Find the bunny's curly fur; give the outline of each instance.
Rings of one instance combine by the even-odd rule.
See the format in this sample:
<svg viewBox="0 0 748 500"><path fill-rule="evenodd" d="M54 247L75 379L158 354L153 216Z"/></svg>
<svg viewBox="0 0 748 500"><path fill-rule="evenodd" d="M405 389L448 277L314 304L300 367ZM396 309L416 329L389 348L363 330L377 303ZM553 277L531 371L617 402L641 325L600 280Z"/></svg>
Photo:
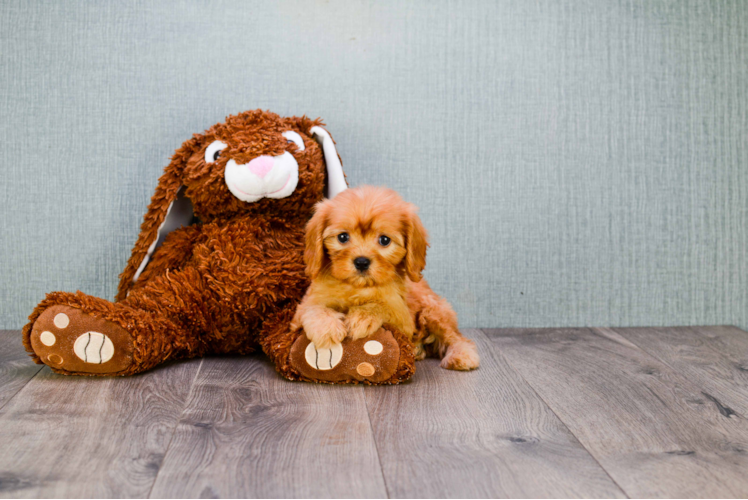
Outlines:
<svg viewBox="0 0 748 500"><path fill-rule="evenodd" d="M159 181L129 260L121 276L116 303L82 293L52 292L36 307L23 330L23 340L27 350L37 363L45 363L58 373L84 375L129 375L141 372L169 360L189 358L214 353L250 353L259 346L272 360L281 374L292 379L302 378L288 362L289 351L298 334L290 331L289 325L295 310L309 284L304 266L304 229L316 203L323 199L327 180L323 152L310 133L312 127L323 125L321 121L295 117L284 118L268 111L254 110L235 115L186 141L175 153ZM132 338L132 346L114 346L129 357L125 368L116 372L96 372L96 365L81 370L53 355L40 356L39 332L45 311L54 306L74 308L111 326L112 331L122 329ZM261 155L276 156L291 153L298 164L298 184L292 195L279 199L264 198L247 204L231 194L223 177L229 157L242 165ZM197 223L171 231L156 250L141 274L134 278L157 238L171 204L182 194L191 200ZM227 146L213 163L205 160L205 149L218 139ZM303 137L304 151L281 135L290 130ZM399 367L400 375L414 371L410 367ZM412 365L412 357L403 357L403 363ZM57 338L58 346L69 341L64 338ZM68 335L56 330L58 337Z"/></svg>

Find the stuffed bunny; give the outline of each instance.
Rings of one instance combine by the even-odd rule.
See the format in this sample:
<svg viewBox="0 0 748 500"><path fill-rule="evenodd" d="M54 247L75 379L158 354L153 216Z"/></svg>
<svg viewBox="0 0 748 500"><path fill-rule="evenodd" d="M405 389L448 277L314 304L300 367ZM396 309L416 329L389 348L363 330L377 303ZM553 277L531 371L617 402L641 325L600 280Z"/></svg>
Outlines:
<svg viewBox="0 0 748 500"><path fill-rule="evenodd" d="M36 362L49 365L55 372L70 375L132 375L167 361L220 353L248 354L260 346L285 378L338 383L396 383L410 377L414 371L412 347L401 333L389 327L376 333L384 351L373 360L360 343L345 341L337 350L335 366L318 363L319 355L303 335L288 328L295 310L309 284L304 267L304 229L316 203L346 189L346 181L334 142L321 121L295 117L283 118L268 111L254 110L235 115L186 141L174 154L156 188L127 266L121 275L115 303L82 293L52 292L36 307L23 331L23 344ZM354 369L364 360L375 369L362 374Z"/></svg>

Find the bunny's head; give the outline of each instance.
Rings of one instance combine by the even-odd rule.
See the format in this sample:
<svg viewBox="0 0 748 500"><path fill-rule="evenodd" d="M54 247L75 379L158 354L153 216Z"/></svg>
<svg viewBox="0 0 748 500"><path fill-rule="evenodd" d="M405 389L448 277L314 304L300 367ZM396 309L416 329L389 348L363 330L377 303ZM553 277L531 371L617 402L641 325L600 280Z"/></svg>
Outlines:
<svg viewBox="0 0 748 500"><path fill-rule="evenodd" d="M248 213L259 215L308 216L311 207L325 195L325 185L329 188L328 198L346 188L341 164L330 136L322 127L321 121L300 117L283 118L271 112L255 110L228 117L226 121L215 125L202 134L196 134L177 151L159 182L160 186L171 193L184 187L183 195L191 200L195 215L205 222L218 218L227 218ZM314 140L313 135L320 139L322 147Z"/></svg>
<svg viewBox="0 0 748 500"><path fill-rule="evenodd" d="M200 134L196 134L178 149L161 177L141 227L141 232L127 267L121 276L120 293L139 277L153 253L170 231L198 220L204 223L246 216L296 220L303 225L311 215L313 206L326 196L330 199L346 188L345 176L333 140L320 121L302 117L285 118L269 111L253 110L231 116Z"/></svg>

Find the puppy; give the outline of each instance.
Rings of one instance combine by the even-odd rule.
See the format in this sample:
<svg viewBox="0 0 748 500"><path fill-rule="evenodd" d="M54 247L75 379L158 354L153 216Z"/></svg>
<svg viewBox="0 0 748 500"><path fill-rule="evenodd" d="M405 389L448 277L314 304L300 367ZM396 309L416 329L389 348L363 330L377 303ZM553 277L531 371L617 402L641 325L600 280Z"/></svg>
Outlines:
<svg viewBox="0 0 748 500"><path fill-rule="evenodd" d="M391 325L406 334L414 346L416 359L422 359L428 355L442 357L441 366L448 369L469 370L479 367L479 358L475 344L459 332L456 314L447 301L432 291L421 275L425 265L428 237L414 206L402 200L398 194L390 189L366 186L343 191L334 198L318 203L314 215L307 225L304 258L311 285L296 312L290 328L296 330L303 328L310 341L320 348L326 348L348 337L355 340L369 336L385 324Z"/></svg>

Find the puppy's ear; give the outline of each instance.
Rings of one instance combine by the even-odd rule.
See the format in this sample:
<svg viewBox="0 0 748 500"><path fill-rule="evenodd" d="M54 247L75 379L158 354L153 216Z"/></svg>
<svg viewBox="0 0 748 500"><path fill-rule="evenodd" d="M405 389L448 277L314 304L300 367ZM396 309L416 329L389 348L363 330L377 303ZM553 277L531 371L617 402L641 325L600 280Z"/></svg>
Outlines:
<svg viewBox="0 0 748 500"><path fill-rule="evenodd" d="M315 213L306 226L305 245L304 259L306 266L306 273L309 278L313 280L319 276L324 264L324 253L323 234L327 224L330 209L327 203L323 201L319 203L315 206Z"/></svg>
<svg viewBox="0 0 748 500"><path fill-rule="evenodd" d="M415 207L411 206L405 221L405 238L406 246L405 269L408 276L412 281L417 282L422 279L422 272L426 264L426 254L428 246L428 234L422 223Z"/></svg>

